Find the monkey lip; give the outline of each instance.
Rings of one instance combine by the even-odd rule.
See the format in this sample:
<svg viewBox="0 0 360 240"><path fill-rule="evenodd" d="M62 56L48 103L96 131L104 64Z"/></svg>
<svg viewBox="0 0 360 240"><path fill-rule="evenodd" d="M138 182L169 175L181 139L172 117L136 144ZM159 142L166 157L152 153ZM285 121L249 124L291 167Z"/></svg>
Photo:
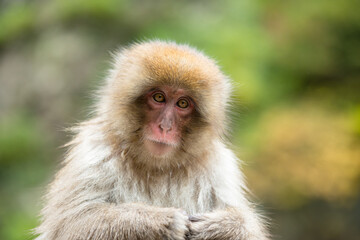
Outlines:
<svg viewBox="0 0 360 240"><path fill-rule="evenodd" d="M171 142L158 140L156 139L148 138L146 142L145 140L145 145L148 150L154 155L157 156L161 156L165 155L173 150L176 146L176 144Z"/></svg>
<svg viewBox="0 0 360 240"><path fill-rule="evenodd" d="M177 144L172 142L161 140L150 138L148 138L148 140L157 144L170 146L175 147L176 147Z"/></svg>

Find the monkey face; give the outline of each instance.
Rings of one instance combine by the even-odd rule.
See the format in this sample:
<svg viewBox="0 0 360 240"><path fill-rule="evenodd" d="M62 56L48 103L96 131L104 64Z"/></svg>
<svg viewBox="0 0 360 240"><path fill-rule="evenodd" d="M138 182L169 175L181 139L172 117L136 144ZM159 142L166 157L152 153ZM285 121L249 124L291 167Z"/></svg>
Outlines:
<svg viewBox="0 0 360 240"><path fill-rule="evenodd" d="M183 129L191 122L194 109L194 102L184 89L167 86L163 86L163 87L152 89L145 95L145 118L144 145L147 151L149 151L151 155L160 157L169 155L177 149L181 143Z"/></svg>
<svg viewBox="0 0 360 240"><path fill-rule="evenodd" d="M164 169L168 167L173 169L198 163L204 159L208 148L214 144L213 139L221 138L226 132L227 119L226 114L231 86L228 78L220 71L215 62L199 52L185 45L156 41L148 44L135 45L118 53L114 66L103 89L103 93L97 112L103 120L107 139L115 152L126 154L128 159L137 164L139 168L145 167L160 169Z"/></svg>

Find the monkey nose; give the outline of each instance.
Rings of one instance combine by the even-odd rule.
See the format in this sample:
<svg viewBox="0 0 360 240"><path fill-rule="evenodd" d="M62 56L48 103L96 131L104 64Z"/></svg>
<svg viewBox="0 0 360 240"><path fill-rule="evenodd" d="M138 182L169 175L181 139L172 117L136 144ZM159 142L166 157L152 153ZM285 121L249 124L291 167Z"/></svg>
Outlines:
<svg viewBox="0 0 360 240"><path fill-rule="evenodd" d="M170 123L161 123L159 126L160 130L163 132L167 133L171 131L172 129L172 124Z"/></svg>

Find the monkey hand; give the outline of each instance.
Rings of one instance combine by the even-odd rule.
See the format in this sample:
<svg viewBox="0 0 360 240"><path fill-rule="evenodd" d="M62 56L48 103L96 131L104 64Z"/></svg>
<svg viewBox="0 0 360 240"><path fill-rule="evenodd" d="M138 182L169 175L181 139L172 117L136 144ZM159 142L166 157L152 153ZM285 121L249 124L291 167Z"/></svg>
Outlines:
<svg viewBox="0 0 360 240"><path fill-rule="evenodd" d="M153 240L157 239L178 240L184 240L188 234L190 222L187 215L183 210L175 208L166 208L158 207L137 203L128 203L120 205L118 217L121 223L118 227L120 231L119 233L120 239L144 239Z"/></svg>
<svg viewBox="0 0 360 240"><path fill-rule="evenodd" d="M148 212L143 217L147 219L147 223L155 234L153 235L161 235L162 239L177 240L182 240L186 239L186 235L188 235L190 222L187 215L183 210L174 208L153 208L154 211ZM147 239L152 239L148 234ZM147 218L150 214L150 218ZM138 227L143 227L142 225Z"/></svg>
<svg viewBox="0 0 360 240"><path fill-rule="evenodd" d="M188 239L193 240L260 240L268 240L267 236L264 236L263 232L255 226L254 228L248 227L238 210L234 209L228 209L226 210L220 210L205 214L201 215L190 216L189 219L191 221L189 229L189 235Z"/></svg>
<svg viewBox="0 0 360 240"><path fill-rule="evenodd" d="M165 223L168 223L162 226L166 227L165 228L164 231L166 238L166 239L177 240L184 240L187 235L188 235L190 222L189 223L188 215L183 211L179 209L171 208L167 208L166 211L165 217L166 219Z"/></svg>

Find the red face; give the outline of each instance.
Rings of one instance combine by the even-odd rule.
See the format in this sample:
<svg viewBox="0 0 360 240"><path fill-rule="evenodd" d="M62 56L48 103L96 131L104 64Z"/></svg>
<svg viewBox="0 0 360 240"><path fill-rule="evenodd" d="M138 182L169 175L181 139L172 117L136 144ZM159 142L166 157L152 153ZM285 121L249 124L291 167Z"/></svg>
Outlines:
<svg viewBox="0 0 360 240"><path fill-rule="evenodd" d="M187 95L185 90L171 87L163 87L150 91L146 96L146 123L144 140L146 149L155 156L164 156L174 151L180 144L182 129L190 122L193 110L194 110L194 104L189 96Z"/></svg>

